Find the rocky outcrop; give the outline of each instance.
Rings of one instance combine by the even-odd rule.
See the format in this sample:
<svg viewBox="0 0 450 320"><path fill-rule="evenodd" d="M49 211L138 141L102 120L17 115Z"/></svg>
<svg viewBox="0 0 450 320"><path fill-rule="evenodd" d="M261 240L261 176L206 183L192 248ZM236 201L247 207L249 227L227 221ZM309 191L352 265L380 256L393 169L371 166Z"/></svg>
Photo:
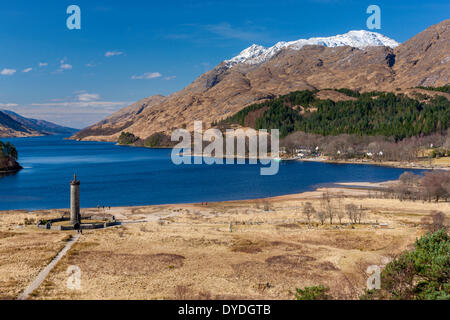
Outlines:
<svg viewBox="0 0 450 320"><path fill-rule="evenodd" d="M3 173L13 173L18 171L22 169L18 162L11 158L6 156L0 156L0 174Z"/></svg>

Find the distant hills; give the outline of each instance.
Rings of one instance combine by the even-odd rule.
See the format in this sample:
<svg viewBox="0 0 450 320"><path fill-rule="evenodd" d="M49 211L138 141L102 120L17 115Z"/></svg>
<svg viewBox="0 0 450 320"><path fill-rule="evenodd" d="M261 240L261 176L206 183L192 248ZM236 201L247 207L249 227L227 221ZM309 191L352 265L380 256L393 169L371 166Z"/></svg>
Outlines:
<svg viewBox="0 0 450 320"><path fill-rule="evenodd" d="M122 132L132 133L136 138L144 140L158 133L169 135L176 128L185 127L191 131L195 120L202 120L207 128L235 114L249 105L270 100L282 95L301 90L318 91L319 95L325 94L324 89L348 88L360 92L380 91L411 94L411 88L422 87L441 87L449 84L450 74L450 19L428 28L402 44L379 34L363 31L351 31L344 35L325 38L315 38L290 42L281 42L269 48L253 45L234 58L225 61L199 77L187 87L166 97L156 96L146 98L75 134L74 139L106 141L117 141Z"/></svg>
<svg viewBox="0 0 450 320"><path fill-rule="evenodd" d="M46 135L66 134L71 135L79 131L76 129L60 126L47 121L27 118L8 110L0 110L0 137L24 137Z"/></svg>

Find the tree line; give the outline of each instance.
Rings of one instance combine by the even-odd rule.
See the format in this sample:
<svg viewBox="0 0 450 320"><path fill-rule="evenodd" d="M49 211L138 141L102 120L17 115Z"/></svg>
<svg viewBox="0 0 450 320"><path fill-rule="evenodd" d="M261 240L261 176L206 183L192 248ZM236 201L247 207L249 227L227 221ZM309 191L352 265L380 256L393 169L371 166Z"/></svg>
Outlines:
<svg viewBox="0 0 450 320"><path fill-rule="evenodd" d="M338 220L340 224L344 223L346 217L348 223L355 224L361 224L366 215L366 211L362 206L358 206L352 203L346 204L344 207L343 200L344 196L341 194L337 194L333 200L330 193L327 191L322 193L320 204L318 208L314 207L311 202L304 202L302 209L302 213L305 217L308 223L309 224L315 220L319 221L322 226L328 221L330 225L337 222L336 220Z"/></svg>
<svg viewBox="0 0 450 320"><path fill-rule="evenodd" d="M447 86L437 87L426 87L420 86L417 88L433 91L437 91L446 93L450 93L450 85L445 85Z"/></svg>
<svg viewBox="0 0 450 320"><path fill-rule="evenodd" d="M331 135L348 134L393 137L396 141L407 137L445 132L449 126L450 110L450 102L445 97L437 96L424 102L410 98L403 94L399 94L380 92L373 92L361 93L347 89L336 89L338 91L357 98L353 100L335 102L331 100L320 100L315 97L316 91L297 91L262 103L250 105L229 118L225 119L222 123L233 123L244 125L246 117L253 112L265 108L264 112L256 121L254 129L280 129L280 137L284 137L293 132L298 131L319 134L325 136Z"/></svg>
<svg viewBox="0 0 450 320"><path fill-rule="evenodd" d="M383 193L386 197L394 197L403 200L408 200L415 201L419 200L432 202L431 201L437 202L442 201L447 202L450 198L450 172L442 170L434 170L425 173L423 176L415 174L411 172L406 172L401 175L397 184L384 190Z"/></svg>
<svg viewBox="0 0 450 320"><path fill-rule="evenodd" d="M18 154L17 150L14 145L13 145L9 142L3 143L5 142L0 141L0 157L7 157L11 158L15 160L18 160Z"/></svg>
<svg viewBox="0 0 450 320"><path fill-rule="evenodd" d="M396 140L392 137L342 134L334 136L326 136L298 131L288 135L280 141L280 146L284 147L288 153L294 154L296 149L300 147L312 151L319 147L318 152L334 160L356 159L369 158L376 161L412 161L417 159L420 152L423 152L422 157L434 158L450 155L450 128L444 133L436 133L429 135L422 135L405 138L401 140ZM424 151L431 150L428 154Z"/></svg>

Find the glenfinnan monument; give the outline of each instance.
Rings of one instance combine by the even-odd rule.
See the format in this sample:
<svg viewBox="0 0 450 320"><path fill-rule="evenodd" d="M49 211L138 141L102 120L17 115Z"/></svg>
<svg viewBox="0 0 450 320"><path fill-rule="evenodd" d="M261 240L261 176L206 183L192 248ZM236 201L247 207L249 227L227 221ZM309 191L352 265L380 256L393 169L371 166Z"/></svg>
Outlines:
<svg viewBox="0 0 450 320"><path fill-rule="evenodd" d="M80 181L77 181L76 175L75 173L74 178L74 179L71 183L71 200L70 217L70 221L72 225L78 225L78 227L81 223L80 204L80 190L79 192L80 185Z"/></svg>

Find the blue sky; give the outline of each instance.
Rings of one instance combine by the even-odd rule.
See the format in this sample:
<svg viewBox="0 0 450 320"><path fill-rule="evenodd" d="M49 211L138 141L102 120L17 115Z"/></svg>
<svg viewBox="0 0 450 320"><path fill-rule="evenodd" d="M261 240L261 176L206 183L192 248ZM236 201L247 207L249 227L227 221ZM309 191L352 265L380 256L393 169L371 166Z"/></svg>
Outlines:
<svg viewBox="0 0 450 320"><path fill-rule="evenodd" d="M79 128L92 124L124 106L150 95L159 94L167 95L183 88L201 74L254 43L270 46L279 41L287 41L316 36L329 36L353 30L366 29L366 8L373 3L381 7L381 30L374 30L398 41L403 42L429 26L449 18L450 6L449 1L350 1L340 0L270 1L266 0L212 1L175 0L155 1L130 0L124 1L102 0L43 0L37 1L16 0L0 2L0 109L9 109L25 115ZM67 7L74 4L81 8L81 30L70 30L66 27Z"/></svg>

